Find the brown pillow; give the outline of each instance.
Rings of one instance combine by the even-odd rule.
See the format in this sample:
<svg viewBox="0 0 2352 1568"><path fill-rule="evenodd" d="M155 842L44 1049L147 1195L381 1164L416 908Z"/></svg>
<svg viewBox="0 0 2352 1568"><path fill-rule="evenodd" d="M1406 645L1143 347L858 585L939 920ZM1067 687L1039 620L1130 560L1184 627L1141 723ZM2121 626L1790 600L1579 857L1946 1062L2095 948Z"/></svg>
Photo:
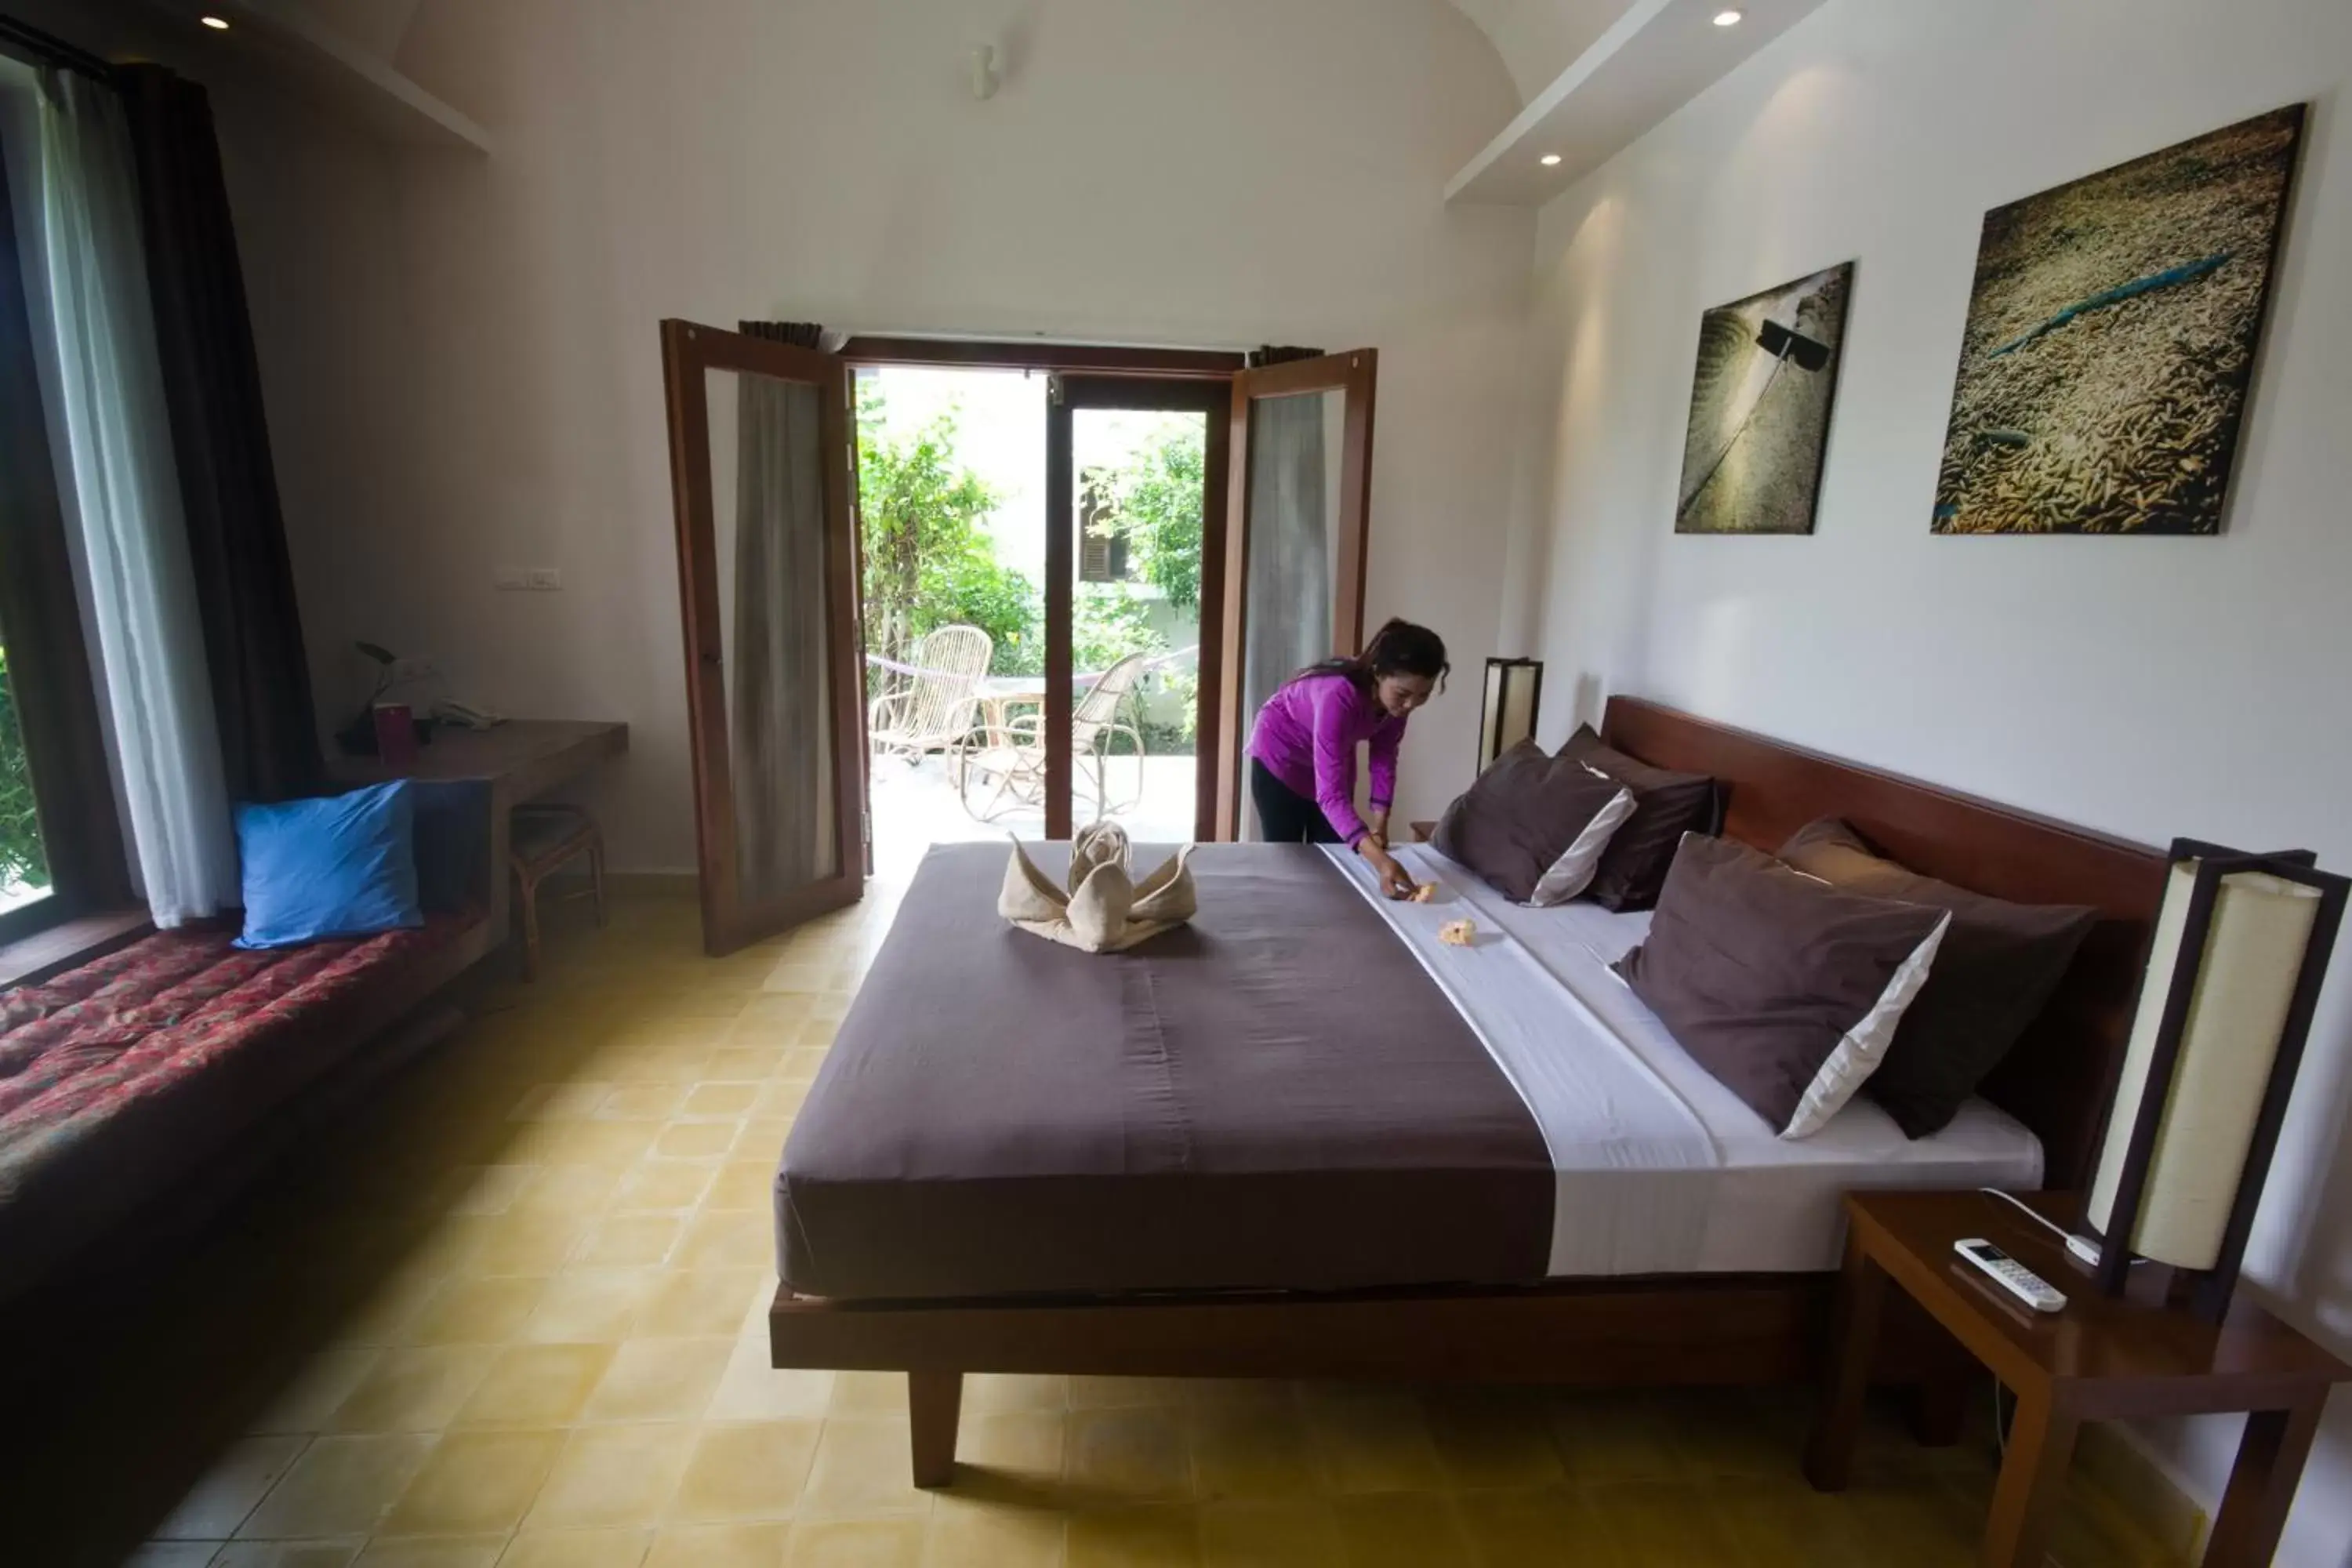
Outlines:
<svg viewBox="0 0 2352 1568"><path fill-rule="evenodd" d="M1613 911L1638 910L1654 906L1684 833L1712 834L1718 830L1716 782L1711 777L1656 768L1607 746L1589 726L1581 726L1557 754L1585 764L1633 789L1637 801L1633 816L1612 838L1588 891L1594 901Z"/></svg>
<svg viewBox="0 0 2352 1568"><path fill-rule="evenodd" d="M1954 918L1924 990L1904 1017L1887 1056L1867 1089L1911 1138L1926 1136L1944 1128L2041 1012L2099 914L2091 907L2023 905L1977 894L1916 873L1880 856L1843 821L1822 818L1798 831L1781 849L1784 861L1844 889L1948 910Z"/></svg>
<svg viewBox="0 0 2352 1568"><path fill-rule="evenodd" d="M1825 1125L1881 1061L1905 1008L1924 983L1949 916L1940 910L1863 896L1827 886L1743 845L1692 834L1682 840L1646 939L1614 966L1692 1058L1788 1138L1803 1137Z"/></svg>
<svg viewBox="0 0 2352 1568"><path fill-rule="evenodd" d="M1447 809L1433 836L1434 847L1517 902L1547 906L1572 900L1589 884L1611 837L1634 810L1635 798L1626 786L1593 773L1576 762L1553 758L1533 741L1522 741L1490 765Z"/></svg>

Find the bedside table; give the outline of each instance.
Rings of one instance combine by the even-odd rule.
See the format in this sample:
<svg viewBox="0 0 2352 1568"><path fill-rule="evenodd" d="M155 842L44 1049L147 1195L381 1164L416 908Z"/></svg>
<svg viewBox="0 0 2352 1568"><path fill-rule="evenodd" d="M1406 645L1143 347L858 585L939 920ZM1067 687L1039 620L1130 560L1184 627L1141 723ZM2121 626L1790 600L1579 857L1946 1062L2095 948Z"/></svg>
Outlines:
<svg viewBox="0 0 2352 1568"><path fill-rule="evenodd" d="M1843 1199L1850 1227L1838 1297L1829 1394L1806 1451L1805 1472L1816 1489L1836 1492L1845 1486L1873 1357L1877 1321L1891 1279L2016 1394L2016 1408L1980 1555L1986 1568L2040 1568L2080 1424L2086 1420L2247 1411L2250 1415L2204 1560L2205 1568L2252 1568L2271 1562L2330 1386L2352 1379L2351 1368L2240 1294L2225 1324L2209 1325L2156 1298L2164 1269L2148 1264L2127 1297L2105 1298L2059 1240L1998 1199L1974 1192L1854 1192ZM2039 1314L2007 1295L1952 1251L1955 1241L1974 1236L1990 1240L2069 1298L2062 1312ZM2077 1197L2033 1193L2020 1199L2063 1227L2080 1213Z"/></svg>

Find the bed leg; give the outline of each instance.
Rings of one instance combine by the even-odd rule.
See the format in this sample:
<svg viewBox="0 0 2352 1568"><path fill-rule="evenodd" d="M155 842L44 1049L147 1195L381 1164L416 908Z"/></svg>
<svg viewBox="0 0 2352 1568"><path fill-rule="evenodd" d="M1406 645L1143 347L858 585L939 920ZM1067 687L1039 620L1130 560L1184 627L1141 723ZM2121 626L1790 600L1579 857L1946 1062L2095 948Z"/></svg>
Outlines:
<svg viewBox="0 0 2352 1568"><path fill-rule="evenodd" d="M908 1373L908 1396L914 1485L930 1489L949 1485L952 1479L960 1415L962 1376L961 1373L914 1372Z"/></svg>

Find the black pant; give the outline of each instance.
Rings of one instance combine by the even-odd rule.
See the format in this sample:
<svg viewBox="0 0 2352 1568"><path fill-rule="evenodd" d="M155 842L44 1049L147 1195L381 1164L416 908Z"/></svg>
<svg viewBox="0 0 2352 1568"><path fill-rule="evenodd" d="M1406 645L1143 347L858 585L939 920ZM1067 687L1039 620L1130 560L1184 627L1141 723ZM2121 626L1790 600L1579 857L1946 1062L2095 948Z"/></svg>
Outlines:
<svg viewBox="0 0 2352 1568"><path fill-rule="evenodd" d="M1316 801L1297 793L1270 773L1260 761L1253 757L1250 763L1250 789L1260 823L1262 837L1267 842L1326 844L1340 843L1340 838Z"/></svg>

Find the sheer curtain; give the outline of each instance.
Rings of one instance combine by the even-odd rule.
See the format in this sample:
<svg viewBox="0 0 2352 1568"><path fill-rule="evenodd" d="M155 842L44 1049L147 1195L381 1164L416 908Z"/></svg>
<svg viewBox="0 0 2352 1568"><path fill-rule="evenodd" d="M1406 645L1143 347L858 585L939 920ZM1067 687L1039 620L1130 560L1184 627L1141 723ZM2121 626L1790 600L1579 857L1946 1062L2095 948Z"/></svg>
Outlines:
<svg viewBox="0 0 2352 1568"><path fill-rule="evenodd" d="M89 567L96 626L139 872L155 924L168 928L240 902L238 869L143 262L132 153L120 103L104 86L60 72L46 79L41 120L41 163L48 291L77 513Z"/></svg>

